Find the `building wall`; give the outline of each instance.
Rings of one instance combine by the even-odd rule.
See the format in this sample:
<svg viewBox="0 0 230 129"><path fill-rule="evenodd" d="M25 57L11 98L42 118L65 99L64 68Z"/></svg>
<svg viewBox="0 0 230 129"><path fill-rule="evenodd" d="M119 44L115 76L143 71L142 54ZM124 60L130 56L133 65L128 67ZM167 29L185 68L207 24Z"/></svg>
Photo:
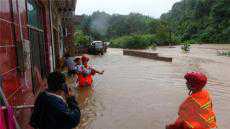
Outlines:
<svg viewBox="0 0 230 129"><path fill-rule="evenodd" d="M0 62L1 66L0 68L1 72L0 73L2 77L3 75L3 89L7 98L8 98L11 103L14 100L12 94L13 93L17 92L21 87L24 82L23 78L24 76L19 73L18 70L19 66L18 68L17 60L18 60L16 52L16 47L20 42L20 36L19 15L17 6L21 8L21 14L22 28L24 32L23 34L23 38L28 39L28 33L26 25L26 14L25 5L21 4L20 4L15 0L11 7L11 4L9 0L1 0L0 3L1 8L0 9L0 24L1 28L0 35L0 58L2 59ZM11 14L11 10L13 10L12 16ZM20 0L21 3L24 0Z"/></svg>
<svg viewBox="0 0 230 129"><path fill-rule="evenodd" d="M21 37L19 36L23 36L23 38L28 40L28 29L26 25L27 18L26 15L26 9L25 2L24 0L20 0L20 2L16 0L12 0L12 4L10 0L1 0L0 3L0 29L1 27L0 34L0 74L3 78L3 86L2 88L7 99L10 105L32 104L30 103L34 100L30 100L26 99L30 96L32 96L31 91L31 78L25 78L25 76L19 72L19 67L17 61L19 59L21 59L17 57L16 45L17 47L21 42ZM23 33L20 33L19 14L20 12L21 25L23 26L21 26ZM30 75L30 69L27 69L26 73ZM20 113L24 114L24 113L20 111L16 113L19 114Z"/></svg>
<svg viewBox="0 0 230 129"><path fill-rule="evenodd" d="M7 99L8 103L12 106L25 105L29 105L34 104L34 101L39 90L34 90L34 85L32 77L33 73L32 56L33 52L31 46L33 46L32 41L30 41L30 31L31 27L28 20L28 11L27 0L0 0L0 75L3 79L3 85L1 88L3 89L4 95ZM45 57L43 62L45 66L45 72L46 74L50 73L53 69L52 68L55 63L53 63L54 58L52 55L56 55L56 59L62 56L63 50L61 52L60 49L63 44L60 44L63 37L61 35L61 29L59 29L63 24L61 15L59 15L57 4L53 4L54 0L50 0L53 8L50 10L49 0L32 0L37 2L41 5L42 9L43 22L44 38L45 41L44 46L44 55ZM31 110L29 109L25 109L16 111L15 115L18 122L22 129L29 129L31 128L28 124L30 116ZM56 42L54 42L54 29L57 33ZM54 21L53 25L52 25L51 21ZM52 12L56 12L53 14ZM54 52L56 50L56 54Z"/></svg>
<svg viewBox="0 0 230 129"><path fill-rule="evenodd" d="M19 64L20 60L24 58L18 52L23 50L27 43L27 49L30 49L31 44L29 40L29 32L27 16L27 10L26 12L27 7L26 0L0 0L0 60L0 75L3 79L3 85L2 89L6 98L7 98L9 105L13 106L34 104L35 96L32 91L31 65L27 65L22 72ZM39 1L44 5L44 14L43 12L44 17L45 43L45 61L47 73L49 73L50 69L50 57L49 59L50 54L51 34L50 27L49 10L46 4L48 4L43 1ZM18 110L15 114L18 122L23 129L28 129L31 127L28 125L31 109L24 109L22 110ZM30 58L30 53L25 53L25 56Z"/></svg>
<svg viewBox="0 0 230 129"><path fill-rule="evenodd" d="M77 53L76 49L77 50L75 45L74 44L74 39L75 25L70 21L66 23L69 23L65 25L67 26L65 26L67 29L67 35L64 39L64 40L66 44L65 45L68 52L73 56L75 56Z"/></svg>
<svg viewBox="0 0 230 129"><path fill-rule="evenodd" d="M44 7L45 7L44 12L44 28L45 28L44 30L46 34L45 35L45 57L46 61L45 62L47 65L46 64L47 68L47 73L51 72L52 59L50 59L50 57L52 54L51 50L52 48L51 49L52 45L51 47L52 42L51 44L52 40L51 27L50 22L51 24L50 20L50 16L49 5L47 3L43 3Z"/></svg>
<svg viewBox="0 0 230 129"><path fill-rule="evenodd" d="M59 38L57 39L59 40L53 43L56 45L56 53L55 53L57 58L59 58L63 57L64 53L64 42L63 31L63 27L62 14L59 10L57 6L57 2L56 4L57 1L53 1L52 6L53 4L52 8L53 6L52 10L53 20L53 27L54 31L56 31Z"/></svg>
<svg viewBox="0 0 230 129"><path fill-rule="evenodd" d="M69 49L66 50L65 48L67 47L70 48L74 48L71 46L72 47L68 47L70 41L71 42L73 41L69 39L71 38L67 38L70 40L66 40L66 37L69 36L67 37L71 36L69 35L64 35L64 29L67 29L69 34L71 29L72 32L73 27L68 24L66 25L64 20L63 22L63 17L67 16L63 13L63 10L60 10L59 5L58 7L60 1L52 1L52 20L53 38L53 42L55 50L54 49L55 60L56 64L58 64L58 60L63 57L65 52L68 51L69 53Z"/></svg>

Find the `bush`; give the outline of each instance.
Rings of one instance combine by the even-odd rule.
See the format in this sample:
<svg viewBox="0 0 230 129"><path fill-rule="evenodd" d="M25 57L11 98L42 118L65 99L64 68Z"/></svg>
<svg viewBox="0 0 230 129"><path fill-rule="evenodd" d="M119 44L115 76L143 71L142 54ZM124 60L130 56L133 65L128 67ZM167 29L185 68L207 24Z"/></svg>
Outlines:
<svg viewBox="0 0 230 129"><path fill-rule="evenodd" d="M188 53L186 52L190 52L190 46L191 46L189 41L188 41L184 43L183 42L183 46L181 46L181 48L184 52Z"/></svg>
<svg viewBox="0 0 230 129"><path fill-rule="evenodd" d="M145 34L147 35L138 35L124 36L114 39L111 41L110 47L119 48L137 49L143 49L147 48L151 46L154 46L155 41L156 43L155 36L153 35L149 35Z"/></svg>
<svg viewBox="0 0 230 129"><path fill-rule="evenodd" d="M230 51L219 51L216 53L220 56L226 56L230 57Z"/></svg>
<svg viewBox="0 0 230 129"><path fill-rule="evenodd" d="M79 46L80 45L87 45L85 46L89 45L90 41L88 36L84 35L83 32L79 31L78 31L74 38L75 44L75 45Z"/></svg>

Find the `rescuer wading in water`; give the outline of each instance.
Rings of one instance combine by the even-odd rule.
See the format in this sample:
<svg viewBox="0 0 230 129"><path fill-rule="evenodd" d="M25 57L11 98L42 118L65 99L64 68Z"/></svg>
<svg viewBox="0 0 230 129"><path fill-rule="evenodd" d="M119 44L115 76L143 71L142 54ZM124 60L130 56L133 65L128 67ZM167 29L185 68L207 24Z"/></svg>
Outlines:
<svg viewBox="0 0 230 129"><path fill-rule="evenodd" d="M99 71L93 68L88 65L89 57L87 55L83 55L81 58L82 65L81 66L79 74L78 72L79 87L92 86L93 80L92 76L96 74L96 73L98 74L102 74L105 72L103 71Z"/></svg>
<svg viewBox="0 0 230 129"><path fill-rule="evenodd" d="M178 117L175 123L167 125L165 129L208 129L215 128L217 127L215 114L213 110L212 100L207 90L203 89L207 82L207 78L203 73L199 72L189 72L183 77L187 80L186 84L189 91L189 95L184 102L180 105L178 115Z"/></svg>

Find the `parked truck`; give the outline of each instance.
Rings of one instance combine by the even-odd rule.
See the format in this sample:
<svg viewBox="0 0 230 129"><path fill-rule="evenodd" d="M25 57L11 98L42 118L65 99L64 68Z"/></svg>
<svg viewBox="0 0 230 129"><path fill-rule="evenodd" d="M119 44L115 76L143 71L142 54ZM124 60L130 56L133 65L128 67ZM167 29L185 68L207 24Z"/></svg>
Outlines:
<svg viewBox="0 0 230 129"><path fill-rule="evenodd" d="M107 50L107 44L105 42L101 41L94 41L90 44L89 49L89 53L92 54L99 54L103 55Z"/></svg>

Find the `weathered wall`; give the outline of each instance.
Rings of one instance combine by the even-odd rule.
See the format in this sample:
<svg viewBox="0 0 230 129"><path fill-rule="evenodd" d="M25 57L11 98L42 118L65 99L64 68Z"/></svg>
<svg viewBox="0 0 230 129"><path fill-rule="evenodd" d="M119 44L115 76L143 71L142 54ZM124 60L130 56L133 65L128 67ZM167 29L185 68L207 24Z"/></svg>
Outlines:
<svg viewBox="0 0 230 129"><path fill-rule="evenodd" d="M2 87L4 94L8 101L9 105L15 106L22 105L29 105L34 103L35 97L32 91L31 65L32 64L26 64L27 67L22 70L20 65L20 60L24 60L24 56L29 58L31 53L22 53L25 55L20 55L17 51L23 51L25 47L30 49L31 44L29 41L29 31L27 15L27 5L26 0L0 0L0 60L0 75L3 79L3 87ZM45 59L46 69L49 73L50 67L49 52L51 41L50 23L49 16L49 11L46 4L48 0L41 0L43 1L38 0L43 7L44 26L45 52ZM23 129L28 129L31 127L28 125L31 109L24 109L22 110L18 110L15 115L20 125Z"/></svg>

